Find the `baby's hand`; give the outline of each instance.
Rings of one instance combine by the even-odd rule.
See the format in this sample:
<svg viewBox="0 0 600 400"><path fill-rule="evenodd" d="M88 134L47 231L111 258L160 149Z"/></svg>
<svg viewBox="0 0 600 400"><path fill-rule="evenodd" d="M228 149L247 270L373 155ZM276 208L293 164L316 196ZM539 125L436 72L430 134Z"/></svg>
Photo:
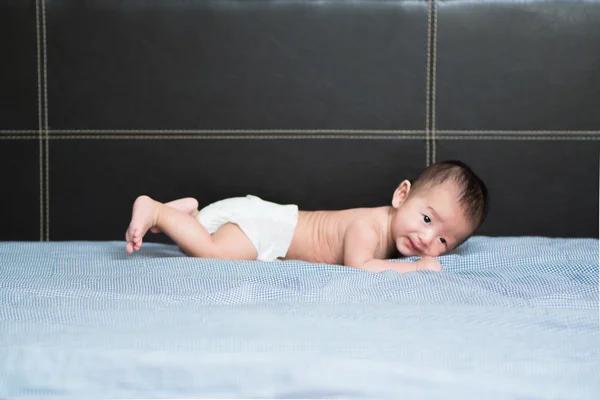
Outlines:
<svg viewBox="0 0 600 400"><path fill-rule="evenodd" d="M428 270L440 272L442 270L442 266L441 265L435 258L427 256L423 256L420 260L416 261L417 271L420 270Z"/></svg>

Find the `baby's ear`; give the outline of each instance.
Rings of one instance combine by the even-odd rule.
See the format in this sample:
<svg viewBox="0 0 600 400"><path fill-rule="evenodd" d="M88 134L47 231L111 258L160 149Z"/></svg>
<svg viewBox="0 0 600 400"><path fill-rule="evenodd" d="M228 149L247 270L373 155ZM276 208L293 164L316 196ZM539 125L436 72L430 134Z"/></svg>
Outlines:
<svg viewBox="0 0 600 400"><path fill-rule="evenodd" d="M407 198L411 188L411 184L409 180L404 180L398 187L394 192L392 200L392 205L394 208L398 208L406 199Z"/></svg>

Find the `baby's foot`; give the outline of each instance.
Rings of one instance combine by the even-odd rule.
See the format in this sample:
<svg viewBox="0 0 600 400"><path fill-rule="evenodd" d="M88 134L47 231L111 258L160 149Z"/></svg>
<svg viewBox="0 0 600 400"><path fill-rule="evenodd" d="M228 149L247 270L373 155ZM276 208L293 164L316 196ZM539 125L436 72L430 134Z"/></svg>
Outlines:
<svg viewBox="0 0 600 400"><path fill-rule="evenodd" d="M147 231L156 224L157 216L157 208L154 200L147 196L139 196L133 204L132 218L126 234L126 251L131 254L135 250L140 250L142 245L142 240Z"/></svg>
<svg viewBox="0 0 600 400"><path fill-rule="evenodd" d="M184 198L172 201L168 203L165 203L165 205L192 216L195 217L198 212L198 201L194 198ZM158 228L154 227L149 230L153 233L159 233L160 231Z"/></svg>

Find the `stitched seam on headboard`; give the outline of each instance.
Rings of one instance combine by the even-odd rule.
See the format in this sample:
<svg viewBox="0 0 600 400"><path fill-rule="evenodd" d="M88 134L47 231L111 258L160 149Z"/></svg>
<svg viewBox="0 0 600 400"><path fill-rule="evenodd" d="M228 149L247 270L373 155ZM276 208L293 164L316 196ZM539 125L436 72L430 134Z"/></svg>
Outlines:
<svg viewBox="0 0 600 400"><path fill-rule="evenodd" d="M426 145L426 161L425 165L427 168L430 164L430 143L429 139L430 121L430 84L431 86L430 77L430 68L431 46L431 22L432 14L431 10L432 6L432 0L428 0L428 14L427 37L427 54L426 63L427 61L426 70L426 119L425 123Z"/></svg>
<svg viewBox="0 0 600 400"><path fill-rule="evenodd" d="M437 62L437 42L438 20L439 16L438 11L438 1L434 0L433 15L433 37L432 41L433 45L432 54L433 59L432 64L432 85L431 104L432 114L431 118L432 162L435 163L436 161L436 86L437 74L436 76L437 68L436 64Z"/></svg>
<svg viewBox="0 0 600 400"><path fill-rule="evenodd" d="M491 135L487 136L477 135L456 135L452 136L438 136L438 140L504 140L508 141L517 140L531 140L544 141L577 140L600 140L600 137L588 136L509 136Z"/></svg>
<svg viewBox="0 0 600 400"><path fill-rule="evenodd" d="M43 130L42 107L41 103L42 99L41 90L41 73L40 50L40 34L39 11L39 0L36 0L36 51L37 73L37 98L38 120L39 159L39 213L40 241L44 241L44 184L43 173L44 175L43 166L43 151L44 147L43 138Z"/></svg>
<svg viewBox="0 0 600 400"><path fill-rule="evenodd" d="M42 28L43 50L43 76L44 98L44 125L45 147L45 173L46 183L45 200L46 224L45 228L46 232L45 237L46 241L50 241L50 220L49 209L50 183L49 158L50 154L49 144L48 121L48 102L47 67L47 40L46 17L46 0L42 0Z"/></svg>
<svg viewBox="0 0 600 400"><path fill-rule="evenodd" d="M136 133L136 132L153 134L168 133L199 134L217 134L221 133L228 134L307 134L315 133L326 134L425 134L424 130L391 130L347 129L280 129L221 129L169 130L122 130L116 129L112 130L108 129L100 130L70 130L66 129L62 130L56 129L49 132L68 133Z"/></svg>
<svg viewBox="0 0 600 400"><path fill-rule="evenodd" d="M423 140L425 136L381 136L359 135L352 136L320 135L301 136L295 135L279 136L275 135L263 136L258 137L254 135L156 135L149 136L127 135L56 135L50 137L49 140L158 140L204 140L208 139L243 140L272 139L292 140L331 139L338 139L345 140L349 139L358 140L364 139L375 140ZM449 136L444 135L438 136L438 140L483 140L528 141L579 141L583 140L592 141L600 141L600 136L577 136L573 135L567 136L524 136L502 135L457 135ZM34 140L40 138L36 135L20 135L18 136L0 136L0 139L15 140Z"/></svg>
<svg viewBox="0 0 600 400"><path fill-rule="evenodd" d="M346 129L48 129L47 132L51 135L57 133L134 133L138 132L151 134L170 133L196 134L241 133L271 133L275 134L280 133L298 133L302 134L319 133L350 134L425 134L425 130L406 130L352 129L344 130ZM457 133L466 134L558 134L600 135L600 130L494 130L465 129L467 130L436 130L436 134L453 134ZM39 130L0 130L0 139L6 136L4 134L39 134L43 130L40 124Z"/></svg>
<svg viewBox="0 0 600 400"><path fill-rule="evenodd" d="M425 130L389 130L367 129L360 130L352 129L345 130L343 129L259 129L255 130L251 129L74 129L48 129L47 132L51 135L58 133L136 133L159 134L163 133L198 134L216 134L223 133L227 134L244 133L283 133L287 134L292 133L308 134L313 133L356 134L425 134ZM568 134L591 135L600 135L600 130L486 130L468 129L466 130L436 130L436 135L439 134ZM22 134L24 135L29 134L41 135L42 130L41 121L39 130L0 130L0 139L7 137L7 134L17 135Z"/></svg>
<svg viewBox="0 0 600 400"><path fill-rule="evenodd" d="M438 133L451 133L449 134L460 133L469 134L474 133L495 134L493 133L504 134L510 133L517 134L521 133L536 134L600 134L600 130L439 130Z"/></svg>
<svg viewBox="0 0 600 400"><path fill-rule="evenodd" d="M311 140L312 139L366 139L381 140L385 139L400 140L424 140L424 135L375 135L355 135L351 136L343 135L263 135L259 136L255 135L152 135L148 136L128 135L55 135L50 137L51 140L61 140L98 139L145 139L149 140L154 139L193 139L191 140L200 139L248 139L252 140L269 139Z"/></svg>

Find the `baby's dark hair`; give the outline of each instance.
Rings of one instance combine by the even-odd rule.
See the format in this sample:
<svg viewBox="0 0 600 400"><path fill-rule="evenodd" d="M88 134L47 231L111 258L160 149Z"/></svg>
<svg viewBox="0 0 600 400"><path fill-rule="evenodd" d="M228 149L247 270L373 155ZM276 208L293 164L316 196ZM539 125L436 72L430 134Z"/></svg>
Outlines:
<svg viewBox="0 0 600 400"><path fill-rule="evenodd" d="M450 178L458 185L460 192L459 197L459 201L465 212L467 217L475 224L476 229L480 227L487 216L488 208L488 193L487 188L483 181L463 162L455 160L449 160L432 164L420 173L416 179L412 182L411 193L426 189L434 185L441 184Z"/></svg>

